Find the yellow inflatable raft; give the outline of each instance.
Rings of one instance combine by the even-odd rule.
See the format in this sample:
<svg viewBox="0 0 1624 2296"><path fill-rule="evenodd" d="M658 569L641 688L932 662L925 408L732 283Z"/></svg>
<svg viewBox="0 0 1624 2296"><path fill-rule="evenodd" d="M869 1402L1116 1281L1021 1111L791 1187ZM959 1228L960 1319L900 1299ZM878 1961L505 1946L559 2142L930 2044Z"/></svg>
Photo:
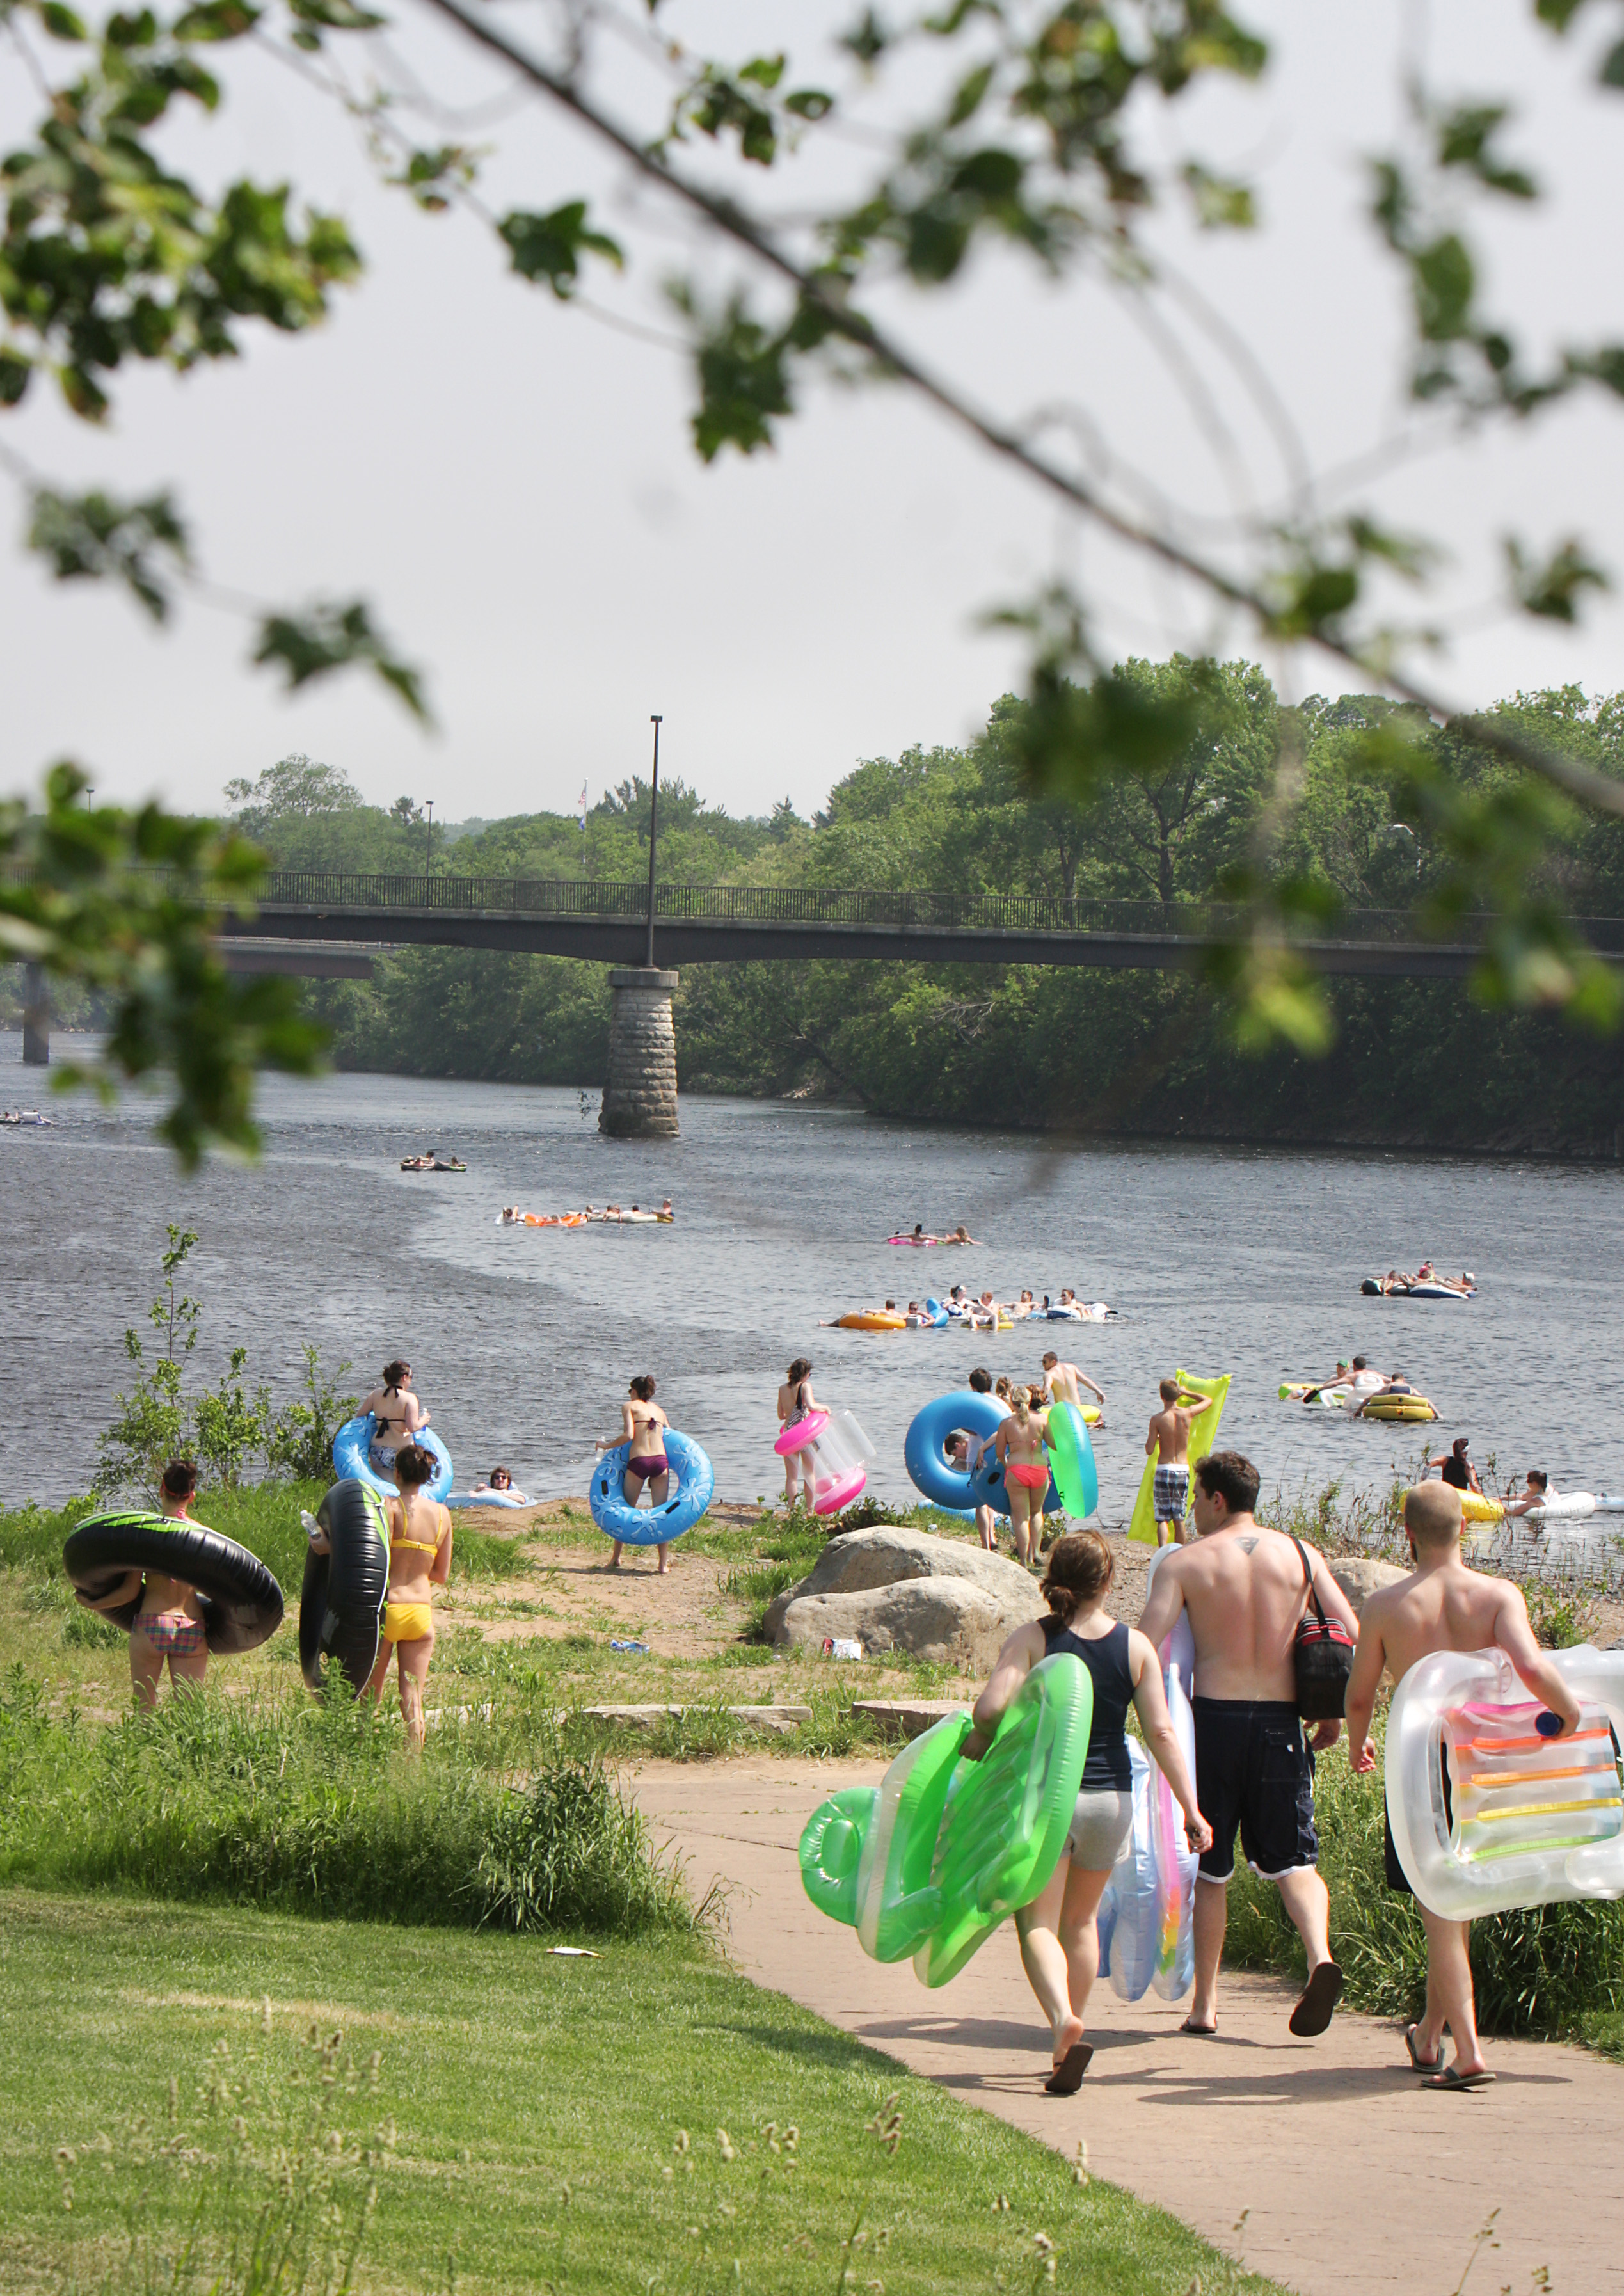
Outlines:
<svg viewBox="0 0 1624 2296"><path fill-rule="evenodd" d="M868 1332L883 1332L900 1331L906 1328L906 1318L902 1315L880 1312L846 1314L837 1320L839 1328Z"/></svg>
<svg viewBox="0 0 1624 2296"><path fill-rule="evenodd" d="M1394 1422L1432 1422L1439 1415L1429 1400L1418 1395L1388 1396L1379 1398L1365 1406L1360 1415L1367 1419Z"/></svg>

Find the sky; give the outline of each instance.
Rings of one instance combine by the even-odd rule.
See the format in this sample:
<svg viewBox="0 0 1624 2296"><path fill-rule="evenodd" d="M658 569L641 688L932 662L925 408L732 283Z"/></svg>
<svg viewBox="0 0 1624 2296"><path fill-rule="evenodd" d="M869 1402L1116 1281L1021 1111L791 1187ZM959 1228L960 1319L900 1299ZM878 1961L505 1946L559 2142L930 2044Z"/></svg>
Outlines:
<svg viewBox="0 0 1624 2296"><path fill-rule="evenodd" d="M1061 575L1084 586L1110 652L1259 652L1256 639L1070 514L900 390L813 385L772 453L700 464L687 438L691 377L661 289L680 270L718 292L745 272L540 102L505 99L503 78L398 0L389 46L450 110L492 102L502 116L420 130L487 143L490 202L545 209L585 192L629 252L626 276L595 273L586 311L519 282L474 217L425 217L385 187L343 113L273 60L223 52L229 100L212 122L176 127L170 149L214 181L247 168L344 214L367 254L368 276L307 337L250 336L242 360L181 379L152 371L119 381L113 423L91 431L41 390L0 423L0 442L60 482L135 493L175 485L213 582L278 605L361 593L404 654L425 666L437 727L425 735L375 683L354 675L291 697L247 663L249 625L191 601L160 633L111 592L56 585L18 547L0 547L6 788L23 788L55 757L76 757L102 796L217 808L224 783L299 751L344 769L371 800L431 800L442 820L573 807L647 765L651 712L663 713L661 764L735 814L788 797L804 816L859 758L969 739L1023 673L1021 642L985 617ZM1365 157L1401 134L1403 74L1418 61L1455 95L1515 100L1507 144L1547 188L1537 210L1483 216L1492 305L1516 317L1535 347L1624 336L1616 218L1624 100L1592 86L1603 16L1560 44L1510 0L1440 0L1431 11L1265 0L1242 11L1275 47L1267 78L1142 122L1150 151L1169 164L1190 150L1253 174L1265 221L1254 235L1198 235L1172 213L1153 227L1157 251L1221 311L1288 410L1316 472L1349 465L1404 425L1400 285L1364 221ZM886 291L875 307L923 357L1002 416L1055 407L1196 520L1281 501L1282 462L1253 404L1210 338L1184 327L1185 383L1121 291L1094 277L1055 286L1017 253L997 252L945 295ZM1501 611L1500 537L1515 530L1541 550L1573 533L1624 575L1624 407L1589 397L1518 430L1436 428L1426 449L1335 498L1439 537L1449 554L1441 589L1424 609L1452 631L1422 673L1454 705L1554 683L1624 688L1624 598L1604 599L1574 632ZM794 78L834 84L824 33L852 12L812 0L740 8L671 0L658 22L702 53L789 45ZM863 184L884 127L914 113L928 91L923 64L856 100L841 138L814 143L783 183L752 169L750 193L791 213ZM631 8L593 65L601 98L646 133L658 123L667 84ZM1305 652L1264 659L1287 699L1369 683ZM1227 464L1210 450L1190 404L1204 390L1234 435ZM0 63L0 123L9 142L31 116L28 94ZM506 28L542 43L546 21L535 2L503 8ZM689 144L682 162L718 176L714 154Z"/></svg>

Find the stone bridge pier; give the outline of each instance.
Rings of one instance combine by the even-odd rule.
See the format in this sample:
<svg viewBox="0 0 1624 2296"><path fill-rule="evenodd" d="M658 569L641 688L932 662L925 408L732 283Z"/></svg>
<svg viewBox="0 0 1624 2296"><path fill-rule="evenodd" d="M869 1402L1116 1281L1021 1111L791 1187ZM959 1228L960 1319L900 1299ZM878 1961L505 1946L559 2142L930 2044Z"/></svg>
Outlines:
<svg viewBox="0 0 1624 2296"><path fill-rule="evenodd" d="M599 1131L614 1138L675 1137L678 1133L675 1039L671 999L679 980L678 971L648 967L613 968L609 974L612 1002L608 1070L599 1115Z"/></svg>

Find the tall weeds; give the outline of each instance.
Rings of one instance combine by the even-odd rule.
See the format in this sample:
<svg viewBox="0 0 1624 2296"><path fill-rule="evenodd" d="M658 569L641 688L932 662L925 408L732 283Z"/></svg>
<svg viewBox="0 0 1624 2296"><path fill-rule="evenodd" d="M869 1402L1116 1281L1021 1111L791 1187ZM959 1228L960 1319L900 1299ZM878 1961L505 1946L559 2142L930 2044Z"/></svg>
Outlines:
<svg viewBox="0 0 1624 2296"><path fill-rule="evenodd" d="M674 1870L654 1858L642 1816L626 1805L597 1760L564 1752L551 1720L533 1714L467 1729L435 1730L421 1760L406 1757L396 1718L350 1700L340 1686L322 1704L289 1697L227 1700L212 1693L167 1700L156 1714L94 1732L49 1714L40 1693L17 1668L0 1688L0 1878L85 1890L120 1887L167 1898L239 1902L302 1913L452 1927L578 1930L617 1936L693 1929L696 1918Z"/></svg>

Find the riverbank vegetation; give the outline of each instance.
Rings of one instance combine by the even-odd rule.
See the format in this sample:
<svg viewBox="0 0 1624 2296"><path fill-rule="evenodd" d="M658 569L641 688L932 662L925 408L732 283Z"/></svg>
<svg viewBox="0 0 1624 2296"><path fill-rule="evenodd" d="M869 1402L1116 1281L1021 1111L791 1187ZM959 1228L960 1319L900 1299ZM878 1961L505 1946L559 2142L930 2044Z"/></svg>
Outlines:
<svg viewBox="0 0 1624 2296"><path fill-rule="evenodd" d="M1532 942L1500 935L1477 980L1341 980L1291 988L1285 1035L1241 1034L1211 978L1089 969L818 962L685 966L675 1008L682 1089L848 1099L881 1115L1186 1136L1539 1149L1612 1156L1624 1129L1624 1039L1584 1024L1610 1017L1612 999L1599 973L1570 1018L1544 1008L1575 985ZM677 782L660 791L660 862L663 882L1020 895L1056 902L1127 902L1120 929L1178 929L1199 906L1261 878L1290 891L1300 922L1329 928L1339 912L1399 911L1420 937L1456 931L1461 909L1495 905L1521 863L1485 846L1477 881L1464 879L1404 764L1349 775L1348 758L1390 726L1417 734L1415 716L1371 695L1283 709L1261 671L1241 661L1222 668L1216 702L1174 764L1103 783L1082 806L1034 799L1026 771L1029 706L1005 696L972 743L863 761L808 820L785 797L763 816L736 821ZM603 967L581 962L428 948L388 959L373 981L314 984L308 1004L332 1029L340 1065L595 1086L606 1066L609 993ZM341 777L293 759L244 798L241 820L283 867L422 872L431 848L418 825L362 803ZM581 823L545 813L490 824L433 849L437 872L640 882L647 872L648 789L635 779L604 796ZM1535 892L1552 914L1624 915L1624 825L1552 805ZM1613 779L1624 777L1624 700L1567 689L1512 698L1489 715ZM1528 795L1515 774L1439 730L1419 729L1465 791L1514 809ZM1190 664L1123 667L1148 701L1166 701Z"/></svg>

